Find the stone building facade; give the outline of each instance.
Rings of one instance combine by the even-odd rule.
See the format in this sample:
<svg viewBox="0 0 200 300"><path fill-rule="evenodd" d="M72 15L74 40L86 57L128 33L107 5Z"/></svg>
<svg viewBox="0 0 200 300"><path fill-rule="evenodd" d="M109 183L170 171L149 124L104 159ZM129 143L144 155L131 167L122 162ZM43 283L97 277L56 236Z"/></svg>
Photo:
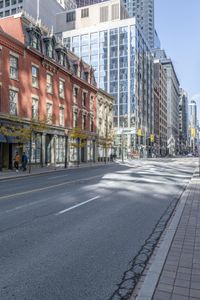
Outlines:
<svg viewBox="0 0 200 300"><path fill-rule="evenodd" d="M99 89L98 93L97 94L97 128L98 138L97 153L97 157L100 161L105 158L110 158L113 153L112 145L113 137L114 139L113 132L113 120L112 122L113 116L112 112L113 106L113 102L114 98L103 90Z"/></svg>

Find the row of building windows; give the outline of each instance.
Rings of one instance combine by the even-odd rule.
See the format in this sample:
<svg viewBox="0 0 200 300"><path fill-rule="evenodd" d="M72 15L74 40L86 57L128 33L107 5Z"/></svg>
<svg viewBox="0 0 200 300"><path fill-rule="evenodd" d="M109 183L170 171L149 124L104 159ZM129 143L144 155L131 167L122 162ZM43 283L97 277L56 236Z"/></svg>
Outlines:
<svg viewBox="0 0 200 300"><path fill-rule="evenodd" d="M11 55L10 58L10 78L16 80L20 79L19 78L18 63L18 57ZM33 65L32 66L32 86L35 88L39 88L39 68ZM47 73L46 78L47 89L47 93L53 94L53 75L49 73ZM65 95L64 93L65 89L65 85L64 80L59 79L59 97L64 99Z"/></svg>
<svg viewBox="0 0 200 300"><path fill-rule="evenodd" d="M1 0L0 3L0 9L5 8L3 7L8 7L12 5L15 5L20 4L24 1L22 0L3 0L5 1Z"/></svg>
<svg viewBox="0 0 200 300"><path fill-rule="evenodd" d="M6 0L5 3L2 1L0 1L0 18L6 17L12 15L13 15L21 11L22 11L23 7L20 5L14 7L10 9L8 8L10 5L14 5L18 3L19 5L22 1L23 0L18 0L18 2L15 1L17 0L12 0L10 3L10 0Z"/></svg>
<svg viewBox="0 0 200 300"><path fill-rule="evenodd" d="M18 116L18 105L19 91L14 88L12 90L12 87L9 91L9 111L10 115ZM32 97L32 119L38 119L39 113L39 99L36 97ZM49 101L46 104L46 117L49 124L53 123L52 122L53 114L53 103ZM59 124L60 126L64 126L64 106L61 105L59 108Z"/></svg>
<svg viewBox="0 0 200 300"><path fill-rule="evenodd" d="M107 6L102 6L104 7L100 7L100 22L107 22L109 19L109 7ZM119 18L119 4L115 4L111 5L111 20L115 20ZM66 21L67 23L71 22L76 21L76 11L66 12ZM89 8L85 8L81 10L81 18L84 18L89 17Z"/></svg>
<svg viewBox="0 0 200 300"><path fill-rule="evenodd" d="M87 115L84 113L82 113L82 125L81 123L82 130L86 130L88 129L87 126ZM73 113L73 127L76 128L77 128L79 124L78 123L78 113L79 112L75 111ZM94 131L94 121L93 117L90 117L90 120L89 129L91 132Z"/></svg>

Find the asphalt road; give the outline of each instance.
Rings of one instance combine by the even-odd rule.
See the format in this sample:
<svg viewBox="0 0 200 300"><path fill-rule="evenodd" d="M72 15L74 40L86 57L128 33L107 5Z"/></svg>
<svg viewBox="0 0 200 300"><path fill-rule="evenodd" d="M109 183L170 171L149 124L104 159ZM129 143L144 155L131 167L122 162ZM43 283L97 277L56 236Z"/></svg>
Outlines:
<svg viewBox="0 0 200 300"><path fill-rule="evenodd" d="M137 163L124 165L114 165L70 170L11 180L0 181L0 299L39 300L53 299L80 300L103 300L112 299L112 295L121 281L123 273L127 270L129 263L138 252L145 241L151 233L156 223L174 198L178 196L190 179L197 162L193 157L183 159L174 159L143 161Z"/></svg>

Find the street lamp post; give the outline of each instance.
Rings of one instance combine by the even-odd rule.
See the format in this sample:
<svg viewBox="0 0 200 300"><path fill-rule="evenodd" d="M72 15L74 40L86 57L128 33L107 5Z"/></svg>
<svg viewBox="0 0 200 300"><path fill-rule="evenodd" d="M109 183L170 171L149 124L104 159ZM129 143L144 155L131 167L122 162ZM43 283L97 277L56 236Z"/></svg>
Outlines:
<svg viewBox="0 0 200 300"><path fill-rule="evenodd" d="M93 163L97 162L96 161L96 151L95 142L95 138L94 136L92 140L93 146Z"/></svg>
<svg viewBox="0 0 200 300"><path fill-rule="evenodd" d="M199 142L198 148L199 152L198 150L199 154L198 152L199 158L199 177L200 175L200 144Z"/></svg>
<svg viewBox="0 0 200 300"><path fill-rule="evenodd" d="M78 145L77 150L78 150L77 154L77 158L78 168L80 164L80 139L78 136L77 141L78 141Z"/></svg>
<svg viewBox="0 0 200 300"><path fill-rule="evenodd" d="M121 139L121 145L122 159L122 163L124 163L124 120L123 122L122 134Z"/></svg>
<svg viewBox="0 0 200 300"><path fill-rule="evenodd" d="M68 164L68 137L66 134L65 139L65 168L67 168Z"/></svg>
<svg viewBox="0 0 200 300"><path fill-rule="evenodd" d="M2 164L3 166L3 146L1 142L0 143L0 171L2 171L2 166L3 168Z"/></svg>

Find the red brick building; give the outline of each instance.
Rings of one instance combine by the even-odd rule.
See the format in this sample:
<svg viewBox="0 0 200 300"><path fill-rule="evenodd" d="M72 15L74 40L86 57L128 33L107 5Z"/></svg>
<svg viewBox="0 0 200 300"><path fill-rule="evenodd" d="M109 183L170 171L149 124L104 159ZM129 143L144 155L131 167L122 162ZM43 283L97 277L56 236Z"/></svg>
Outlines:
<svg viewBox="0 0 200 300"><path fill-rule="evenodd" d="M97 91L93 69L72 53L65 49L50 32L34 23L23 14L13 16L4 18L0 20L0 125L2 128L8 126L29 126L33 120L46 120L47 125L43 131L34 132L31 141L21 143L13 136L6 136L0 133L0 164L4 167L12 167L13 159L16 151L22 152L24 149L31 159L32 163L36 163L44 165L53 164L67 164L67 162L77 162L77 160L84 162L95 159L96 121L96 99ZM73 128L79 128L74 135Z"/></svg>

